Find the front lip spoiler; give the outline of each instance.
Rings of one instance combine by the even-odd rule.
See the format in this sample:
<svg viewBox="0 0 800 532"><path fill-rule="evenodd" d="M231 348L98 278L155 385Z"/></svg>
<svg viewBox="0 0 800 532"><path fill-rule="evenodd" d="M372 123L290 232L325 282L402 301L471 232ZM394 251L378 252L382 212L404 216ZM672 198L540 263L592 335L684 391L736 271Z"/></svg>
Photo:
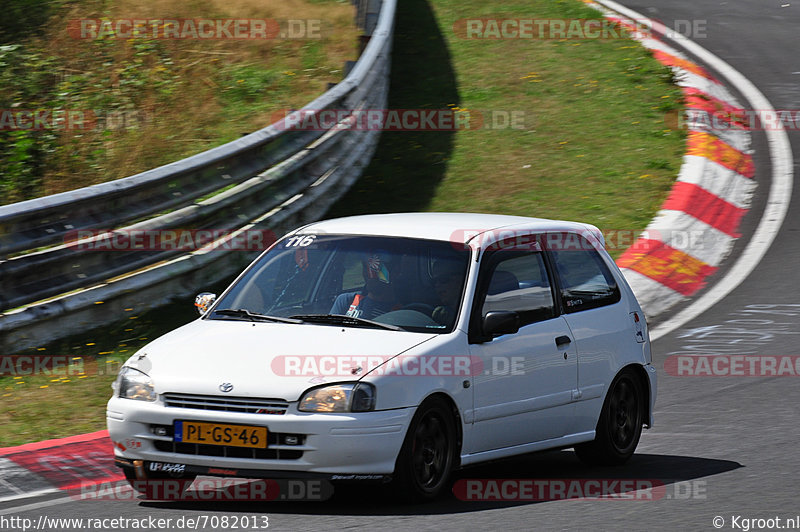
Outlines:
<svg viewBox="0 0 800 532"><path fill-rule="evenodd" d="M393 475L381 474L323 473L296 471L228 468L201 466L184 464L184 474L225 477L271 479L281 479L302 480L321 479L336 482L378 483L383 484L391 482ZM125 469L134 469L134 460L120 457L115 457L114 461L116 466ZM167 462L143 461L145 471L149 470L150 464L158 463L163 464ZM179 479L180 475L174 478ZM168 462L174 464L178 462Z"/></svg>

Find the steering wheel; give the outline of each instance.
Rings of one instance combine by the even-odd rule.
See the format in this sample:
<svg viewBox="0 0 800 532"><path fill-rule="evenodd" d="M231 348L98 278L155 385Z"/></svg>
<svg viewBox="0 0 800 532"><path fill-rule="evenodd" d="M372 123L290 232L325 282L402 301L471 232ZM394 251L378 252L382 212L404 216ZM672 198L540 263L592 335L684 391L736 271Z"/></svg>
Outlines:
<svg viewBox="0 0 800 532"><path fill-rule="evenodd" d="M412 303L401 307L400 311L401 310L411 310L419 312L428 316L432 315L434 308L434 306L428 304L422 303Z"/></svg>

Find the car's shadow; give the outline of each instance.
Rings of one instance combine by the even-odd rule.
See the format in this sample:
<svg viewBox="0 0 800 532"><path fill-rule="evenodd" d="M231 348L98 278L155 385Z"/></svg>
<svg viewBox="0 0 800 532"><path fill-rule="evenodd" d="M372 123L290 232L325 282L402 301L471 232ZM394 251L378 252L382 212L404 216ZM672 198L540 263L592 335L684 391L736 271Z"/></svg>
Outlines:
<svg viewBox="0 0 800 532"><path fill-rule="evenodd" d="M652 494L640 498L686 498L703 495L705 487L696 485L692 481L744 467L733 461L685 456L649 454L636 454L622 467L590 467L582 464L571 450L537 453L467 468L457 472L452 479L455 486L463 485L465 480L479 480L527 479L548 485L554 484L579 486L591 484L604 486L606 498L639 498L634 491L644 486L653 486ZM139 505L156 508L232 512L325 515L415 515L460 513L523 505L547 503L549 500L510 500L474 501L456 497L452 491L433 502L425 504L410 504L402 502L388 488L372 485L335 485L333 497L327 500L314 502L248 502L142 501ZM563 498L556 489L554 497L544 497L550 500L565 498L581 498L567 492Z"/></svg>
<svg viewBox="0 0 800 532"><path fill-rule="evenodd" d="M405 131L382 131L374 156L359 179L346 194L333 205L325 217L329 218L354 215L425 210L444 175L453 150L455 131ZM460 104L456 76L452 66L449 48L434 15L429 0L404 0L398 3L395 24L388 104L388 109L417 109L444 110L456 107Z"/></svg>

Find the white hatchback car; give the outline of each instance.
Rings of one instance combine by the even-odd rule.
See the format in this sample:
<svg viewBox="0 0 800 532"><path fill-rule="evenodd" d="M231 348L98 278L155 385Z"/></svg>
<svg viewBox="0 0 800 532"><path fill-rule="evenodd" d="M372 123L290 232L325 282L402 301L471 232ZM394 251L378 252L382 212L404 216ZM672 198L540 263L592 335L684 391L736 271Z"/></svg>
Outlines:
<svg viewBox="0 0 800 532"><path fill-rule="evenodd" d="M643 426L651 426L657 387L645 317L629 286L605 250L601 231L588 224L500 215L421 213L360 216L312 223L287 234L256 259L219 298L204 293L197 297L202 317L146 345L123 365L107 408L107 422L117 462L130 481L206 475L275 478L320 478L393 481L404 493L418 499L432 499L448 486L449 474L458 467L539 450L574 447L579 458L590 463L622 464L635 452Z"/></svg>

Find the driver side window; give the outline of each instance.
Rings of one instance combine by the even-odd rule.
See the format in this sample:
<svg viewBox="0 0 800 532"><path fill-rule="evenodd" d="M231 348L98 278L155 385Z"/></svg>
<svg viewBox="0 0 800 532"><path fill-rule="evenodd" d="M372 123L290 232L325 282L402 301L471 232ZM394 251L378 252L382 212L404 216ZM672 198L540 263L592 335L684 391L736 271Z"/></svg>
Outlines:
<svg viewBox="0 0 800 532"><path fill-rule="evenodd" d="M554 303L549 280L541 252L525 252L521 253L499 252L491 275L480 315L484 316L491 311L513 311L519 313L521 326L555 317Z"/></svg>

